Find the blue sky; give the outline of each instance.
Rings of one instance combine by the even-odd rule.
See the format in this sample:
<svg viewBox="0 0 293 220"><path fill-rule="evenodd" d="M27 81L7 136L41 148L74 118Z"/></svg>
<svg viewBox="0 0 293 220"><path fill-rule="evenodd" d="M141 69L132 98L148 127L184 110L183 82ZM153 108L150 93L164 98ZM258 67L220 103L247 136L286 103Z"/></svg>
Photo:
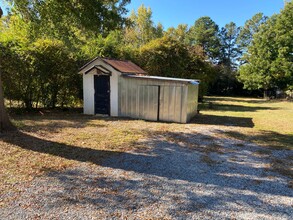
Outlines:
<svg viewBox="0 0 293 220"><path fill-rule="evenodd" d="M135 11L142 4L152 9L153 15L153 19L154 23L161 22L165 29L171 26L175 27L179 24L185 23L183 24L193 25L195 20L202 16L209 16L221 27L230 22L233 21L239 26L243 25L245 21L249 19L258 12L263 12L265 15L270 16L278 12L284 7L284 0L173 0L132 0L132 2L128 7L130 11L134 9Z"/></svg>
<svg viewBox="0 0 293 220"><path fill-rule="evenodd" d="M132 0L131 4L128 7L129 11L133 10L137 10L138 7L143 4L147 7L151 7L153 14L153 21L156 23L161 22L166 29L172 26L176 27L179 24L185 24L192 25L196 19L202 16L209 16L221 27L232 21L236 23L239 27L242 25L255 14L262 11L265 15L270 16L275 13L278 13L284 7L284 0ZM0 4L3 9L3 0L0 0Z"/></svg>

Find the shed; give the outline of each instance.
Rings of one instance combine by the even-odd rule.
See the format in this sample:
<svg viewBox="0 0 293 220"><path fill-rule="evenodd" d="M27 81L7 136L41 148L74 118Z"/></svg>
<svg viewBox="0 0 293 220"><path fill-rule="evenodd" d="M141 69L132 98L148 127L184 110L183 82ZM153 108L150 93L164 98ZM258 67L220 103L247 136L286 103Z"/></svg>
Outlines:
<svg viewBox="0 0 293 220"><path fill-rule="evenodd" d="M198 93L199 81L197 80L174 78L152 76L148 76L146 72L138 66L130 61L97 57L80 68L80 73L83 74L83 87L84 109L84 114L88 114L92 115L99 114L103 114L112 116L127 117L156 121L161 121L186 123L197 113L198 99Z"/></svg>

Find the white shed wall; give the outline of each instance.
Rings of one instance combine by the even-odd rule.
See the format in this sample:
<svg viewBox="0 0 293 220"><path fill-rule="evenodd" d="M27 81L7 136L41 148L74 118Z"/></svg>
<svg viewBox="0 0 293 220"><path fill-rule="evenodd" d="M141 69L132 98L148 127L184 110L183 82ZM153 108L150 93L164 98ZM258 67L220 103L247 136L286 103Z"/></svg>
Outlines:
<svg viewBox="0 0 293 220"><path fill-rule="evenodd" d="M94 78L93 74L89 73L87 74L83 74L83 91L84 109L84 114L94 115Z"/></svg>

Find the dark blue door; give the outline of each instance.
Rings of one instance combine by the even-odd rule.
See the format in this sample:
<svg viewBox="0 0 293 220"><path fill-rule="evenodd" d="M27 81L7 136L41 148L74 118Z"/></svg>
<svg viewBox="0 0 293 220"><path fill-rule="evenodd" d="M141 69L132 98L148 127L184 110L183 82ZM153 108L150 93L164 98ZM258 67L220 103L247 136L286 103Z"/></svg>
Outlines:
<svg viewBox="0 0 293 220"><path fill-rule="evenodd" d="M95 75L94 78L95 98L95 114L106 114L110 115L110 76L102 75Z"/></svg>

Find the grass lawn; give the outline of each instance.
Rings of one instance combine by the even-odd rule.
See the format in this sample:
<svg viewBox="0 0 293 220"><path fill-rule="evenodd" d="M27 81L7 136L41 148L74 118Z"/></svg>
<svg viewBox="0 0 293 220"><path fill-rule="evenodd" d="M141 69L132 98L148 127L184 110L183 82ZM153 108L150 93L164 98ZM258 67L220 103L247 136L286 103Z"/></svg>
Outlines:
<svg viewBox="0 0 293 220"><path fill-rule="evenodd" d="M205 124L216 124L220 125L233 126L234 129L224 134L238 139L250 141L269 147L280 147L293 148L293 102L285 101L276 101L274 100L268 101L261 99L225 97L206 97L205 102L200 105L201 114L198 118L198 122ZM196 123L196 118L194 122Z"/></svg>
<svg viewBox="0 0 293 220"><path fill-rule="evenodd" d="M252 142L262 145L270 150L277 148L293 148L293 102L279 101L264 101L260 99L220 97L207 97L204 103L200 105L200 114L195 117L190 124L185 124L150 122L139 120L122 119L92 116L86 116L79 113L65 112L51 112L17 115L12 115L13 122L18 128L17 132L0 134L0 192L4 193L10 190L16 191L18 183L28 182L34 178L51 170L63 170L69 167L85 163L96 165L104 158L134 149L139 150L147 150L149 146L143 144L141 140L158 135L168 136L172 142L184 142L180 136L172 135L176 132L186 131L190 128L203 128L215 127L219 130L218 137L209 137L210 139L224 137ZM282 172L288 168L280 160L275 166ZM0 200L0 206L6 202Z"/></svg>

